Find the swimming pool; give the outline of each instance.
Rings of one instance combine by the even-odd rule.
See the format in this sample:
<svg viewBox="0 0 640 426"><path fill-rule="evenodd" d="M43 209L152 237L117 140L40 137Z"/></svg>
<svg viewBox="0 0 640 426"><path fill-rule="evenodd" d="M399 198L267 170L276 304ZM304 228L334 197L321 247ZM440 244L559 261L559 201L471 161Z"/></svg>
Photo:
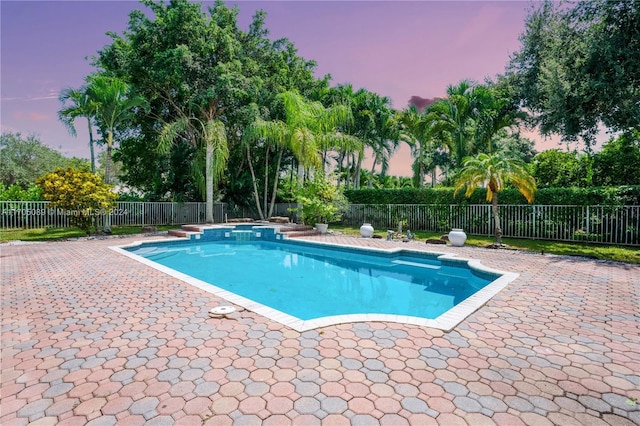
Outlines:
<svg viewBox="0 0 640 426"><path fill-rule="evenodd" d="M516 276L510 274L485 268L477 262L436 253L427 253L408 250L377 250L277 239L274 233L265 232L257 238L250 236L250 228L218 230L217 238L209 236L209 240L173 241L140 244L118 251L215 294L231 302L266 316L300 331L330 324L359 321L387 321L408 323L450 329L483 304Z"/></svg>

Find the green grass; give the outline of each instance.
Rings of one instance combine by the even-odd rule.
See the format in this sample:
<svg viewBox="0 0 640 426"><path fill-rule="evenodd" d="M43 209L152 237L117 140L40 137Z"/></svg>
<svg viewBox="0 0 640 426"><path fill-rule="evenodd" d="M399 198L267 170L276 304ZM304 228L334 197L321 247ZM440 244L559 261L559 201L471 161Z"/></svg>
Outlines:
<svg viewBox="0 0 640 426"><path fill-rule="evenodd" d="M51 241L82 237L87 236L84 232L77 228L37 228L33 229L20 229L0 230L0 242L4 242L17 240L26 241ZM141 226L120 226L116 227L112 227L112 235L129 235L141 233ZM158 231L162 231L179 228L178 224L170 226L157 226Z"/></svg>
<svg viewBox="0 0 640 426"><path fill-rule="evenodd" d="M585 257L602 260L614 261L635 264L640 264L640 248L626 247L610 245L552 241L524 239L503 238L503 243L507 245L511 249L520 250L539 253ZM465 244L470 246L485 247L495 242L494 238L474 236L469 236ZM359 228L331 225L330 229L342 232L347 235L359 235ZM440 238L444 233L416 231L415 234L417 240L425 240L431 238ZM386 230L374 233L386 239ZM439 247L434 245L435 248Z"/></svg>
<svg viewBox="0 0 640 426"><path fill-rule="evenodd" d="M623 262L633 264L640 264L640 248L625 247L609 245L520 239L503 238L503 243L514 249L540 253L586 257L596 259ZM51 241L82 237L86 236L82 231L76 228L39 228L35 229L0 230L0 242L4 242L16 240L27 241ZM494 238L470 236L465 243L470 246L485 247L494 242ZM112 227L113 235L129 235L141 233L141 226ZM359 228L331 225L330 229L342 232L347 235L359 235ZM415 235L417 240L425 240L429 238L440 238L441 233L417 231ZM162 231L179 228L176 224L172 226L158 226L158 231ZM386 239L386 230L382 231L377 230L374 234Z"/></svg>

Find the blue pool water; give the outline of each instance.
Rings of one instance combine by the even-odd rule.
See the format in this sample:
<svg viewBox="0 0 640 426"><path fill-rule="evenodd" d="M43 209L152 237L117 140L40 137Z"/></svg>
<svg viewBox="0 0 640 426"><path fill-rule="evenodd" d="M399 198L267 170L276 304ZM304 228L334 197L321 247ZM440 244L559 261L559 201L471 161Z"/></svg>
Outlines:
<svg viewBox="0 0 640 426"><path fill-rule="evenodd" d="M303 320L308 320L337 315L362 314L391 314L434 319L496 279L499 275L471 270L464 263L439 261L435 255L406 252L396 253L377 252L343 247L326 247L295 241L240 240L223 241L194 241L182 243L161 243L130 248L130 252L218 287Z"/></svg>

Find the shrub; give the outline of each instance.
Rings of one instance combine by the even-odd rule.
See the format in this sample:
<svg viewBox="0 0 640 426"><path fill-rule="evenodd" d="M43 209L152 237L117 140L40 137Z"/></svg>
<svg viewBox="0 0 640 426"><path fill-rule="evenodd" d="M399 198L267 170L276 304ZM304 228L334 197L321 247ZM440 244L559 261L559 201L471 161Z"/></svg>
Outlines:
<svg viewBox="0 0 640 426"><path fill-rule="evenodd" d="M23 189L20 185L16 184L11 185L7 188L2 184L0 184L0 201L41 201L43 200L40 188L36 184L31 184L27 189Z"/></svg>
<svg viewBox="0 0 640 426"><path fill-rule="evenodd" d="M299 208L291 209L291 211L300 213L302 222L306 224L327 223L340 220L348 206L348 202L340 188L330 183L323 177L317 177L312 181L305 182L303 186L296 191L296 201L302 206Z"/></svg>
<svg viewBox="0 0 640 426"><path fill-rule="evenodd" d="M345 191L345 195L351 204L425 204L446 205L485 204L486 188L479 188L467 199L460 193L454 196L453 188L424 188L422 189L402 189L398 190L384 189L373 189L349 190ZM543 188L536 191L534 204L541 205L640 205L640 186L621 186L617 187L563 188ZM506 189L500 193L501 204L527 204L526 200L517 189Z"/></svg>
<svg viewBox="0 0 640 426"><path fill-rule="evenodd" d="M112 191L112 187L104 183L99 175L70 168L65 169L57 169L52 172L37 179L36 183L41 189L45 199L51 201L51 207L62 209L71 219L71 223L81 229L89 235L92 230L97 231L97 218L102 215L108 214L111 209L115 207L117 195Z"/></svg>

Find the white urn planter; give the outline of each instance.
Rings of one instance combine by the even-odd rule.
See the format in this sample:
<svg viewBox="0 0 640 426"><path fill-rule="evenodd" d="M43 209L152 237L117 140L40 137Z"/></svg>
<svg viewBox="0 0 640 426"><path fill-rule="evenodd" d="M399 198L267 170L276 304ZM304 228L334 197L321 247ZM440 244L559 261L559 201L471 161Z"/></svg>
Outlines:
<svg viewBox="0 0 640 426"><path fill-rule="evenodd" d="M360 233L363 238L369 238L373 237L374 229L370 223L363 223L363 224L360 228Z"/></svg>
<svg viewBox="0 0 640 426"><path fill-rule="evenodd" d="M467 238L467 234L462 230L464 229L454 228L448 233L449 240L452 246L461 247L463 246Z"/></svg>
<svg viewBox="0 0 640 426"><path fill-rule="evenodd" d="M324 223L316 223L316 230L322 234L327 234L328 224Z"/></svg>

